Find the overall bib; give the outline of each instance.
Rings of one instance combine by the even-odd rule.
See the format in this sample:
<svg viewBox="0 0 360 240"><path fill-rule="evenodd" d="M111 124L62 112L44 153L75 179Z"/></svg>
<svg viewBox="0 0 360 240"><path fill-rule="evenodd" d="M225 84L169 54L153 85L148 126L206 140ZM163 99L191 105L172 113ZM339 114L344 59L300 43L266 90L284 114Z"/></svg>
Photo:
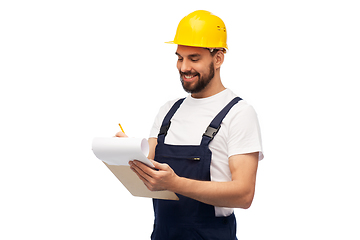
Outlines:
<svg viewBox="0 0 360 240"><path fill-rule="evenodd" d="M153 199L154 212L155 214L154 229L150 239L155 240L217 240L236 240L236 221L234 213L227 217L215 217L215 207L190 198L177 194L180 201ZM167 163L174 171L179 176L192 179L206 181L210 181L210 167L212 154L209 148L210 143L217 133L224 118L230 110L241 98L237 97L232 100L212 121L204 134L200 145L169 145L164 143L166 135L171 123L171 119L182 103L184 99L178 100L172 107L165 117L161 127L155 152L155 160L161 163Z"/></svg>

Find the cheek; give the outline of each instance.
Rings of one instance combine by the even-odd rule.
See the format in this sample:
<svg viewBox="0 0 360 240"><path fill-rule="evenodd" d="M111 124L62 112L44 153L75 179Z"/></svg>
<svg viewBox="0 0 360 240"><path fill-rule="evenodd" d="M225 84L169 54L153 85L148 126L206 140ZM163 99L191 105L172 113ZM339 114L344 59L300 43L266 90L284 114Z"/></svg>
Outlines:
<svg viewBox="0 0 360 240"><path fill-rule="evenodd" d="M199 73L198 74L202 75L206 75L208 71L207 69L202 68L198 68L195 70Z"/></svg>

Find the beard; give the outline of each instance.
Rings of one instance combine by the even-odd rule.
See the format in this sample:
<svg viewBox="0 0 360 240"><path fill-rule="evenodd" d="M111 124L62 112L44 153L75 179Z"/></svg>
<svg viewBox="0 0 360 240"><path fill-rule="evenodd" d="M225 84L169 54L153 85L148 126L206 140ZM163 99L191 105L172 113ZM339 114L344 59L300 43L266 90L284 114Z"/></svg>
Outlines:
<svg viewBox="0 0 360 240"><path fill-rule="evenodd" d="M208 74L203 76L199 74L199 73L195 71L191 72L183 72L179 71L180 75L180 79L184 90L188 93L198 93L205 89L214 77L214 63L212 62L209 66L209 72ZM186 83L183 79L184 75L191 75L198 76L198 80L193 87L191 85Z"/></svg>

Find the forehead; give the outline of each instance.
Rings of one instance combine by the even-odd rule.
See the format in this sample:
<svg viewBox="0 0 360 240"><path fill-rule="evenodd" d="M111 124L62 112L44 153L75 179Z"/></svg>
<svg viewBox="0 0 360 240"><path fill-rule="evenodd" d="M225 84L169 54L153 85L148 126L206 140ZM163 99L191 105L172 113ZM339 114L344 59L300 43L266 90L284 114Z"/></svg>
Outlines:
<svg viewBox="0 0 360 240"><path fill-rule="evenodd" d="M210 52L207 49L199 47L194 47L188 46L178 45L176 53L184 57L193 55L208 56L206 55L210 56Z"/></svg>

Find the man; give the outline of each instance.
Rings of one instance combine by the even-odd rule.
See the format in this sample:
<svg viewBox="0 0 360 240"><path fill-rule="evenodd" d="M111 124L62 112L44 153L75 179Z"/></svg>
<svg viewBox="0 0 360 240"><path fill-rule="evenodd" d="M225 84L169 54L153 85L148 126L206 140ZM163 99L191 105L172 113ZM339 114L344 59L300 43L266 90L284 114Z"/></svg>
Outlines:
<svg viewBox="0 0 360 240"><path fill-rule="evenodd" d="M207 11L195 11L182 19L179 24L174 41L170 42L178 45L176 52L178 59L177 64L183 89L189 93L187 98L168 102L160 110L156 118L149 138L150 152L148 158L151 159L156 169L152 169L137 161L130 161L131 168L151 191L169 190L175 192L179 197L179 201L161 200L154 200L155 223L151 239L158 240L185 239L236 239L236 223L233 208L249 208L254 196L256 176L258 161L263 158L259 125L255 111L251 106L223 86L220 76L220 68L224 61L224 56L227 47L226 40L226 27L221 19ZM122 137L126 136L120 132L115 136Z"/></svg>

